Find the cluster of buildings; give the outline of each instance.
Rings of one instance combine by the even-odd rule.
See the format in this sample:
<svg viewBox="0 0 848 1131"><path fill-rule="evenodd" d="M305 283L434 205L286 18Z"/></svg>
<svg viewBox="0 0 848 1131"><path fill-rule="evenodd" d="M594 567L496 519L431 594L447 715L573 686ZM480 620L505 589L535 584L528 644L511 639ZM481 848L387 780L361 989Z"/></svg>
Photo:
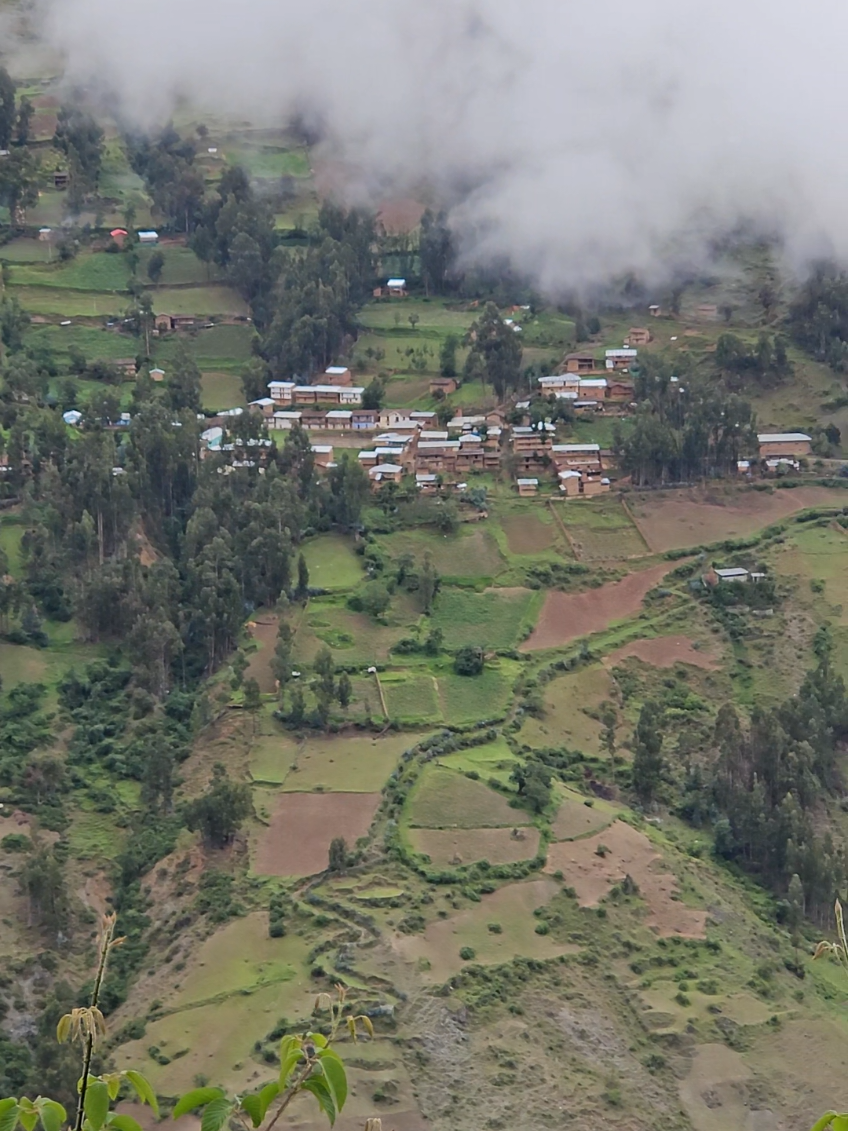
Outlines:
<svg viewBox="0 0 848 1131"><path fill-rule="evenodd" d="M812 455L812 440L810 436L799 432L791 433L762 433L757 435L760 466L767 472L773 474L799 470L801 459ZM740 474L750 476L753 472L752 460L739 460L736 468Z"/></svg>

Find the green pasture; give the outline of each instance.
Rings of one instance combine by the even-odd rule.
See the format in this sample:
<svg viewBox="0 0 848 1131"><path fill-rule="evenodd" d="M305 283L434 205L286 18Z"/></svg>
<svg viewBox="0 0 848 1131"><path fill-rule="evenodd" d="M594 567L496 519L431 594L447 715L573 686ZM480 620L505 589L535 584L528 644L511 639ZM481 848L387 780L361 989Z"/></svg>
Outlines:
<svg viewBox="0 0 848 1131"><path fill-rule="evenodd" d="M500 660L497 664L488 663L480 675L472 677L459 676L451 671L438 676L439 694L445 721L448 726L460 726L503 717L506 713L512 698L512 685L519 666L508 661Z"/></svg>
<svg viewBox="0 0 848 1131"><path fill-rule="evenodd" d="M12 264L25 264L42 263L47 264L51 259L55 260L56 254L49 244L29 237L19 237L0 246L0 260Z"/></svg>
<svg viewBox="0 0 848 1131"><path fill-rule="evenodd" d="M74 859L114 860L121 850L127 835L126 830L117 828L108 814L78 810L75 813L66 834L70 851Z"/></svg>
<svg viewBox="0 0 848 1131"><path fill-rule="evenodd" d="M209 411L218 411L243 404L244 398L242 383L240 377L233 373L227 372L203 372L201 380L201 395L203 408Z"/></svg>
<svg viewBox="0 0 848 1131"><path fill-rule="evenodd" d="M170 334L151 343L155 359L165 368L168 361L172 359L180 343L186 344L202 370L241 368L251 355L251 344L254 332L250 324L218 324L198 329L195 333Z"/></svg>
<svg viewBox="0 0 848 1131"><path fill-rule="evenodd" d="M158 248L146 247L140 248L138 276L143 282L148 283L147 265L152 255L158 251L164 258L164 267L158 286L184 285L191 284L200 285L209 283L221 278L223 274L220 268L214 263L203 263L190 248L181 246L163 246Z"/></svg>
<svg viewBox="0 0 848 1131"><path fill-rule="evenodd" d="M604 700L614 700L616 689L611 675L602 665L596 664L555 678L546 685L543 699L544 711L540 718L526 717L518 737L519 742L534 747L563 747L579 751L590 756L604 756L601 741L602 724L597 717Z"/></svg>
<svg viewBox="0 0 848 1131"><path fill-rule="evenodd" d="M247 304L235 291L225 285L213 284L202 285L185 288L161 286L150 291L153 300L154 310L158 313L177 315L213 316L215 315L245 316L249 313Z"/></svg>
<svg viewBox="0 0 848 1131"><path fill-rule="evenodd" d="M611 495L583 500L569 499L556 503L558 515L568 531L579 557L583 560L620 560L648 553L648 549L641 535L625 511L623 505L617 497Z"/></svg>
<svg viewBox="0 0 848 1131"><path fill-rule="evenodd" d="M496 540L483 523L473 524L463 524L454 534L444 535L435 530L409 530L377 538L381 550L393 559L407 553L412 554L419 563L423 561L424 554L429 552L435 568L444 581L493 578L503 571L505 563L500 553Z"/></svg>
<svg viewBox="0 0 848 1131"><path fill-rule="evenodd" d="M309 572L310 586L330 589L346 589L353 588L362 580L363 574L361 560L355 553L351 539L335 534L323 534L311 539L303 545L303 552Z"/></svg>
<svg viewBox="0 0 848 1131"><path fill-rule="evenodd" d="M298 744L293 738L277 733L269 735L261 735L250 746L250 775L254 782L273 785L282 785L298 753Z"/></svg>
<svg viewBox="0 0 848 1131"><path fill-rule="evenodd" d="M284 780L283 792L348 792L375 793L380 791L404 751L415 745L417 738L408 734L394 733L381 736L351 736L346 734L334 736L309 737L299 747L293 763Z"/></svg>
<svg viewBox="0 0 848 1131"><path fill-rule="evenodd" d="M779 574L796 576L806 588L808 597L821 596L828 607L823 612L838 625L848 625L848 570L845 565L848 552L848 532L838 525L816 526L811 524L795 528L787 542L776 556L775 565Z"/></svg>
<svg viewBox="0 0 848 1131"><path fill-rule="evenodd" d="M66 358L71 347L79 349L88 361L133 357L138 353L139 342L137 338L104 328L77 324L69 326L47 325L36 325L29 327L23 340L28 348L49 350L60 358Z"/></svg>
<svg viewBox="0 0 848 1131"><path fill-rule="evenodd" d="M380 623L364 613L357 613L331 599L313 598L298 623L295 640L295 658L298 663L311 662L322 647L328 647L334 652L337 662L344 665L357 664L366 666L388 660L391 646L403 636L413 632L419 615L412 612L410 599L404 595L395 597L394 608L387 613L386 623Z"/></svg>
<svg viewBox="0 0 848 1131"><path fill-rule="evenodd" d="M381 684L391 720L402 725L434 724L442 721L442 712L438 694L438 685L435 679L429 672L420 673L411 672L389 672L381 675Z"/></svg>
<svg viewBox="0 0 848 1131"><path fill-rule="evenodd" d="M359 315L359 324L370 329L394 331L398 329L406 331L410 330L409 315L418 316L417 328L409 336L413 338L428 330L437 331L437 336L442 338L449 333L455 333L461 337L475 320L479 312L448 309L442 299L409 298L401 300L379 300L368 304Z"/></svg>
<svg viewBox="0 0 848 1131"><path fill-rule="evenodd" d="M125 256L120 254L81 252L73 259L64 263L54 257L53 265L35 264L15 265L8 269L9 281L12 286L63 288L84 291L125 291L130 277L130 272Z"/></svg>
<svg viewBox="0 0 848 1131"><path fill-rule="evenodd" d="M128 296L124 294L108 294L95 291L80 291L43 285L36 286L11 286L6 290L10 295L17 297L22 307L30 314L48 316L97 318L112 317L116 319L122 316L128 305Z"/></svg>
<svg viewBox="0 0 848 1131"><path fill-rule="evenodd" d="M512 768L518 761L517 756L512 752L504 738L500 735L496 740L482 745L470 747L455 753L439 757L437 761L438 765L462 772L477 772L482 780L487 781L491 778L495 778L507 785Z"/></svg>
<svg viewBox="0 0 848 1131"><path fill-rule="evenodd" d="M505 797L496 792L483 782L470 779L455 771L429 762L423 769L408 798L404 816L409 825L430 828L466 828L511 827L531 824L527 811L512 808Z"/></svg>
<svg viewBox="0 0 848 1131"><path fill-rule="evenodd" d="M23 523L9 517L0 519L0 548L6 556L7 564L7 573L16 578L20 576L21 568L21 543L25 528Z"/></svg>
<svg viewBox="0 0 848 1131"><path fill-rule="evenodd" d="M242 140L226 145L226 156L231 163L239 165L246 169L253 178L266 180L292 177L303 179L311 176L308 148L291 149L267 144L255 144Z"/></svg>
<svg viewBox="0 0 848 1131"><path fill-rule="evenodd" d="M535 623L543 601L542 592L524 589L489 589L481 593L463 589L445 588L438 593L430 623L443 631L445 647L452 650L466 644L477 644L488 650L502 650L512 648L520 642Z"/></svg>

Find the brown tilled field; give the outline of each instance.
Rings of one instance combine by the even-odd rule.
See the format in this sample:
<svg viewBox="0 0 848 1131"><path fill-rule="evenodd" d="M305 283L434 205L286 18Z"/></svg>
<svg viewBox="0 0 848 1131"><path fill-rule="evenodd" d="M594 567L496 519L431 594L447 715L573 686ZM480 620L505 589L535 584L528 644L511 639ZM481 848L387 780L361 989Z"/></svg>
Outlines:
<svg viewBox="0 0 848 1131"><path fill-rule="evenodd" d="M760 529L797 511L814 506L842 506L848 503L848 491L815 486L776 490L771 493L743 489L718 491L694 488L690 490L630 496L628 501L631 511L653 552L661 552L751 535Z"/></svg>
<svg viewBox="0 0 848 1131"><path fill-rule="evenodd" d="M609 668L630 657L635 657L645 663L661 668L670 667L679 662L715 671L719 666L719 657L717 649L712 645L696 649L691 639L683 636L663 636L632 641L608 655L603 662Z"/></svg>
<svg viewBox="0 0 848 1131"><path fill-rule="evenodd" d="M538 852L540 839L539 830L534 828L521 828L516 830L517 836L513 836L513 830L505 828L483 828L479 829L411 829L408 834L414 850L428 855L435 866L448 867L485 860L492 864L506 864L534 858Z"/></svg>
<svg viewBox="0 0 848 1131"><path fill-rule="evenodd" d="M516 514L505 516L501 521L501 525L506 535L509 551L515 554L531 554L540 553L550 548L555 542L556 530L552 523L545 523L535 514Z"/></svg>
<svg viewBox="0 0 848 1131"><path fill-rule="evenodd" d="M262 693L273 693L275 686L275 681L270 666L270 661L274 654L276 643L279 617L269 614L261 614L256 620L251 622L248 630L252 638L258 644L258 649L249 655L249 663L244 673L245 679L256 679Z"/></svg>
<svg viewBox="0 0 848 1131"><path fill-rule="evenodd" d="M694 909L672 898L679 892L674 875L655 869L661 856L647 836L622 821L616 821L613 825L586 839L552 844L549 849L546 872L562 871L566 883L575 889L580 906L597 906L607 894L612 885L621 882L628 873L637 884L650 913L645 922L661 936L705 937L706 912ZM598 846L606 846L605 855L597 855Z"/></svg>
<svg viewBox="0 0 848 1131"><path fill-rule="evenodd" d="M547 593L537 625L528 639L519 646L519 651L531 651L558 647L582 636L601 631L614 621L624 618L638 611L645 594L661 581L670 568L667 563L631 574L619 581L580 593L572 594L553 590Z"/></svg>
<svg viewBox="0 0 848 1131"><path fill-rule="evenodd" d="M589 835L609 825L615 817L615 813L595 806L587 806L581 801L566 798L562 802L552 823L553 838L558 841L566 841Z"/></svg>
<svg viewBox="0 0 848 1131"><path fill-rule="evenodd" d="M268 827L262 831L257 839L253 856L253 872L262 875L291 876L313 875L327 868L330 841L336 837L343 837L351 848L358 838L366 835L380 800L380 793L326 793L322 794L282 794L277 797Z"/></svg>

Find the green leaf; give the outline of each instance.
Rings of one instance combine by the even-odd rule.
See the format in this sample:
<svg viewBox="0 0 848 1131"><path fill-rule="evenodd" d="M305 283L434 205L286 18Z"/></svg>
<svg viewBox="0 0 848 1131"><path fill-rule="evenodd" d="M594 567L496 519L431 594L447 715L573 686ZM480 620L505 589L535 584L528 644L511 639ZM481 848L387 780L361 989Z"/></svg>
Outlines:
<svg viewBox="0 0 848 1131"><path fill-rule="evenodd" d="M249 1094L241 1097L240 1101L241 1107L249 1116L254 1128L260 1127L263 1117L261 1110L261 1102L258 1094Z"/></svg>
<svg viewBox="0 0 848 1131"><path fill-rule="evenodd" d="M137 1121L129 1115L113 1113L108 1120L108 1126L116 1131L143 1131Z"/></svg>
<svg viewBox="0 0 848 1131"><path fill-rule="evenodd" d="M280 1088L276 1082L272 1082L261 1089L259 1095L262 1106L262 1118L264 1119L270 1105L279 1094Z"/></svg>
<svg viewBox="0 0 848 1131"><path fill-rule="evenodd" d="M309 1033L307 1036L307 1040L312 1042L317 1048L322 1049L327 1047L328 1041L321 1033Z"/></svg>
<svg viewBox="0 0 848 1131"><path fill-rule="evenodd" d="M829 1127L832 1121L838 1114L834 1111L828 1111L815 1123L811 1131L825 1131L825 1129Z"/></svg>
<svg viewBox="0 0 848 1131"><path fill-rule="evenodd" d="M287 1057L282 1060L279 1076L279 1087L282 1089L287 1087L289 1083L291 1075L295 1068L303 1059L302 1051L299 1046L290 1051Z"/></svg>
<svg viewBox="0 0 848 1131"><path fill-rule="evenodd" d="M152 1087L145 1077L135 1070L127 1070L124 1075L136 1093L141 1102L150 1106L157 1117L159 1116L158 1102L154 1091Z"/></svg>
<svg viewBox="0 0 848 1131"><path fill-rule="evenodd" d="M62 1126L67 1120L67 1113L64 1107L57 1102L49 1099L44 1099L39 1106L39 1113L43 1131L61 1131Z"/></svg>
<svg viewBox="0 0 848 1131"><path fill-rule="evenodd" d="M831 1125L831 1131L848 1131L848 1115L844 1114L839 1114L833 1118Z"/></svg>
<svg viewBox="0 0 848 1131"><path fill-rule="evenodd" d="M0 1101L0 1131L13 1131L18 1121L19 1113L19 1107L17 1101L13 1098L7 1098Z"/></svg>
<svg viewBox="0 0 848 1131"><path fill-rule="evenodd" d="M121 1079L121 1075L118 1073L102 1074L101 1079L107 1086L110 1099L113 1102L117 1097L120 1089Z"/></svg>
<svg viewBox="0 0 848 1131"><path fill-rule="evenodd" d="M21 1110L19 1113L19 1118L22 1125L26 1131L33 1131L38 1121L38 1113L35 1111L25 1111Z"/></svg>
<svg viewBox="0 0 848 1131"><path fill-rule="evenodd" d="M303 1089L312 1093L317 1099L322 1111L327 1115L331 1126L335 1123L336 1113L335 1104L326 1079L322 1075L314 1074L306 1079L302 1085Z"/></svg>
<svg viewBox="0 0 848 1131"><path fill-rule="evenodd" d="M201 1131L220 1131L227 1121L234 1105L227 1097L223 1096L213 1100L206 1105L201 1118Z"/></svg>
<svg viewBox="0 0 848 1131"><path fill-rule="evenodd" d="M172 1114L174 1119L224 1096L223 1090L216 1087L202 1087L186 1093L178 1102L174 1108Z"/></svg>
<svg viewBox="0 0 848 1131"><path fill-rule="evenodd" d="M337 1111L342 1112L348 1093L348 1089L345 1069L341 1060L335 1052L328 1048L323 1050L319 1055L321 1066L333 1096Z"/></svg>
<svg viewBox="0 0 848 1131"><path fill-rule="evenodd" d="M84 1107L85 1116L93 1131L100 1131L104 1124L109 1111L109 1094L107 1085L99 1080L94 1080L89 1083L85 1094Z"/></svg>

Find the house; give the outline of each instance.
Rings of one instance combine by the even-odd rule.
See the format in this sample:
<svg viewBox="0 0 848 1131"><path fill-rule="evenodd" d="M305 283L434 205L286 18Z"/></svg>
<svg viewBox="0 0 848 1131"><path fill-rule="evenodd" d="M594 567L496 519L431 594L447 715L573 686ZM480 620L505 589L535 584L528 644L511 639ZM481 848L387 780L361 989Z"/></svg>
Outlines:
<svg viewBox="0 0 848 1131"><path fill-rule="evenodd" d="M357 406L361 405L364 388L333 385L316 384L307 386L295 385L292 392L292 399L295 404L323 404ZM271 396L275 396L272 389Z"/></svg>
<svg viewBox="0 0 848 1131"><path fill-rule="evenodd" d="M714 572L720 582L747 582L749 579L749 571L742 567L728 567L730 568L715 569Z"/></svg>
<svg viewBox="0 0 848 1131"><path fill-rule="evenodd" d="M408 293L405 278L391 278L387 281L386 290L389 297L406 297Z"/></svg>
<svg viewBox="0 0 848 1131"><path fill-rule="evenodd" d="M330 410L326 413L325 420L325 426L330 430L346 430L352 428L352 410Z"/></svg>
<svg viewBox="0 0 848 1131"><path fill-rule="evenodd" d="M574 470L590 474L598 474L603 470L599 444L562 444L552 446L550 450L551 457L558 470Z"/></svg>
<svg viewBox="0 0 848 1131"><path fill-rule="evenodd" d="M315 467L321 469L326 469L333 464L333 454L334 450L332 445L312 445L311 448L314 458Z"/></svg>
<svg viewBox="0 0 848 1131"><path fill-rule="evenodd" d="M374 410L366 409L354 409L351 414L351 426L354 431L360 431L373 430L376 426L378 413Z"/></svg>
<svg viewBox="0 0 848 1131"><path fill-rule="evenodd" d="M628 332L625 342L626 346L633 347L644 346L650 343L652 336L649 328L635 327L631 327Z"/></svg>
<svg viewBox="0 0 848 1131"><path fill-rule="evenodd" d="M293 394L295 387L295 383L290 381L279 381L275 380L268 383L269 394L276 404L291 404L293 401Z"/></svg>
<svg viewBox="0 0 848 1131"><path fill-rule="evenodd" d="M351 371L348 367L342 366L331 366L325 370L325 376L329 379L329 383L340 386L341 385L349 386L353 384Z"/></svg>
<svg viewBox="0 0 848 1131"><path fill-rule="evenodd" d="M437 474L417 472L415 476L416 486L422 494L435 494L438 487L438 479Z"/></svg>
<svg viewBox="0 0 848 1131"><path fill-rule="evenodd" d="M518 495L524 497L535 496L538 490L539 482L538 478L519 478L517 481Z"/></svg>
<svg viewBox="0 0 848 1131"><path fill-rule="evenodd" d="M387 463L376 465L369 470L368 475L373 485L380 486L387 482L400 483L404 473L404 469L399 465Z"/></svg>
<svg viewBox="0 0 848 1131"><path fill-rule="evenodd" d="M278 411L274 412L272 417L268 423L268 427L278 430L291 430L295 425L301 422L302 413L298 411Z"/></svg>
<svg viewBox="0 0 848 1131"><path fill-rule="evenodd" d="M52 229L48 227L43 227L38 230L38 240L41 242L49 242L52 235Z"/></svg>
<svg viewBox="0 0 848 1131"><path fill-rule="evenodd" d="M750 475L750 471L751 465L749 460L737 460L737 474Z"/></svg>
<svg viewBox="0 0 848 1131"><path fill-rule="evenodd" d="M649 309L649 314L653 317L660 317L662 314L662 309L660 305L656 304L651 304L648 309Z"/></svg>
<svg viewBox="0 0 848 1131"><path fill-rule="evenodd" d="M811 439L808 435L798 432L790 433L766 433L758 434L759 454L760 459L785 457L794 458L809 456L812 452Z"/></svg>
<svg viewBox="0 0 848 1131"><path fill-rule="evenodd" d="M610 481L607 477L600 479L584 479L582 483L582 491L585 496L591 496L598 495L609 492L610 488Z"/></svg>
<svg viewBox="0 0 848 1131"><path fill-rule="evenodd" d="M479 415L465 416L461 414L452 418L447 424L448 430L454 432L471 431L486 424L486 419L485 415Z"/></svg>
<svg viewBox="0 0 848 1131"><path fill-rule="evenodd" d="M149 370L149 376L153 382L160 383L164 380L165 375L165 371L157 367Z"/></svg>
<svg viewBox="0 0 848 1131"><path fill-rule="evenodd" d="M275 404L272 398L266 397L255 400L249 403L248 407L260 413L265 417L269 418L273 416Z"/></svg>
<svg viewBox="0 0 848 1131"><path fill-rule="evenodd" d="M363 450L358 453L358 460L361 466L366 469L369 469L377 464L378 460L376 451L370 450Z"/></svg>
<svg viewBox="0 0 848 1131"><path fill-rule="evenodd" d="M786 472L790 470L796 471L800 469L800 465L797 461L786 457L768 459L764 462L767 472L777 474L780 472Z"/></svg>
<svg viewBox="0 0 848 1131"><path fill-rule="evenodd" d="M543 395L558 394L563 391L570 390L576 391L579 384L579 378L573 373L566 373L538 377L538 383Z"/></svg>
<svg viewBox="0 0 848 1131"><path fill-rule="evenodd" d="M169 333L173 328L171 316L167 314L156 314L154 320L154 326L155 330L161 333Z"/></svg>
<svg viewBox="0 0 848 1131"><path fill-rule="evenodd" d="M70 178L68 172L64 170L58 170L54 172L53 177L54 188L61 190L66 190L68 187Z"/></svg>
<svg viewBox="0 0 848 1131"><path fill-rule="evenodd" d="M171 325L173 329L177 331L182 330L190 330L195 327L197 320L194 316L188 315L175 315L171 317Z"/></svg>
<svg viewBox="0 0 848 1131"><path fill-rule="evenodd" d="M82 412L72 409L63 413L63 421L70 426L76 426L82 420L83 416Z"/></svg>
<svg viewBox="0 0 848 1131"><path fill-rule="evenodd" d="M120 359L114 359L109 363L121 373L124 377L135 378L137 373L137 368L135 358L122 358Z"/></svg>
<svg viewBox="0 0 848 1131"><path fill-rule="evenodd" d="M606 398L612 401L618 401L630 403L634 397L634 389L632 383L617 378L609 377L606 382Z"/></svg>
<svg viewBox="0 0 848 1131"><path fill-rule="evenodd" d="M621 349L607 349L605 352L605 365L606 369L626 369L637 359L638 351L632 348L623 348Z"/></svg>
<svg viewBox="0 0 848 1131"><path fill-rule="evenodd" d="M223 442L223 429L219 426L215 426L207 429L201 433L200 437L203 447L206 451L219 451Z"/></svg>
<svg viewBox="0 0 848 1131"><path fill-rule="evenodd" d="M596 366L593 353L575 352L566 355L565 360L566 371L570 373L589 373L595 371Z"/></svg>
<svg viewBox="0 0 848 1131"><path fill-rule="evenodd" d="M431 396L437 397L447 397L456 391L458 387L456 379L452 377L435 377L430 379L429 386L429 392Z"/></svg>
<svg viewBox="0 0 848 1131"><path fill-rule="evenodd" d="M321 430L325 429L326 410L318 406L305 406L301 412L301 419L300 423L305 430Z"/></svg>
<svg viewBox="0 0 848 1131"><path fill-rule="evenodd" d="M144 246L150 246L158 244L159 238L158 232L151 230L143 230L137 232L139 243Z"/></svg>
<svg viewBox="0 0 848 1131"><path fill-rule="evenodd" d="M407 419L406 415L402 410L392 409L384 409L379 412L378 421L380 428L391 428L396 424Z"/></svg>
<svg viewBox="0 0 848 1131"><path fill-rule="evenodd" d="M559 489L566 497L572 497L580 494L580 490L582 478L580 472L575 470L563 470L558 473Z"/></svg>
<svg viewBox="0 0 848 1131"><path fill-rule="evenodd" d="M578 391L580 399L594 398L597 399L605 399L608 394L608 380L604 377L597 378L583 378L579 380Z"/></svg>
<svg viewBox="0 0 848 1131"><path fill-rule="evenodd" d="M432 411L413 411L409 413L409 420L418 421L422 428L427 427L437 422L437 414Z"/></svg>

